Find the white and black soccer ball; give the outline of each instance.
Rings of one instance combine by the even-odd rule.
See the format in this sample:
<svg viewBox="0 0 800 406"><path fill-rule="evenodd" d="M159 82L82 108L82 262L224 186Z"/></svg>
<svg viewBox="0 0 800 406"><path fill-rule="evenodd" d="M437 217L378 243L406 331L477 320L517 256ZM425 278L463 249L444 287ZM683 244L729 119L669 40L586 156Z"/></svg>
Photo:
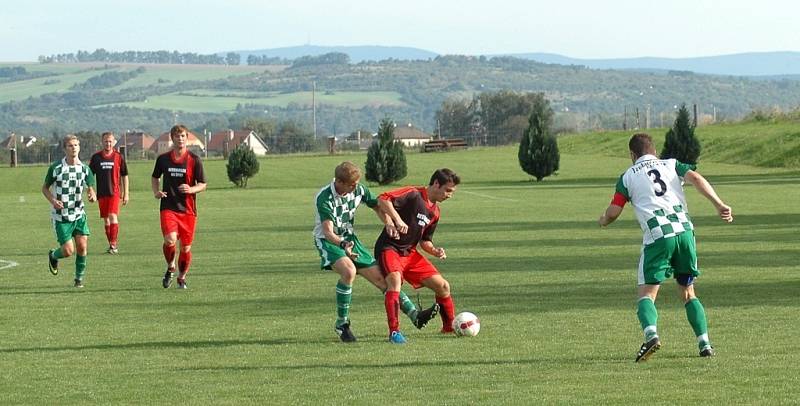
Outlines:
<svg viewBox="0 0 800 406"><path fill-rule="evenodd" d="M453 330L457 336L472 337L478 334L481 326L479 318L474 314L470 312L462 312L455 317L452 323Z"/></svg>

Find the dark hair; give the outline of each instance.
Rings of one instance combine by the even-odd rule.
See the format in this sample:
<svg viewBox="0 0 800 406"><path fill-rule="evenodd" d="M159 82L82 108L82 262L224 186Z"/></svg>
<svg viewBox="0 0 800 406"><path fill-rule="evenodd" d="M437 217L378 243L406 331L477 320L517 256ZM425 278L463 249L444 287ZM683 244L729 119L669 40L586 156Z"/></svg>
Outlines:
<svg viewBox="0 0 800 406"><path fill-rule="evenodd" d="M440 186L442 186L450 182L457 186L460 182L460 177L453 171L447 168L436 169L431 177L429 185L433 185L436 180Z"/></svg>
<svg viewBox="0 0 800 406"><path fill-rule="evenodd" d="M640 157L647 154L655 154L655 148L653 144L653 141L650 135L645 133L637 133L632 136L629 142L629 148L631 152L633 152L636 157Z"/></svg>

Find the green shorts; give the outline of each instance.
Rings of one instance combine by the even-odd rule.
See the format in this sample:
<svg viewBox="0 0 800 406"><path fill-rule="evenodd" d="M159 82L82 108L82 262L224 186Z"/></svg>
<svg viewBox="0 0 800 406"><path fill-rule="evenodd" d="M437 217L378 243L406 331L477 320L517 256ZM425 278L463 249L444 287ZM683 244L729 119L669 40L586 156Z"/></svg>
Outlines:
<svg viewBox="0 0 800 406"><path fill-rule="evenodd" d="M321 258L320 269L332 270L332 265L338 260L346 255L343 249L337 245L331 243L325 239L315 238L315 245ZM357 269L366 268L377 264L371 253L367 251L355 235L347 239L353 242L354 246L352 252L359 256L353 261Z"/></svg>
<svg viewBox="0 0 800 406"><path fill-rule="evenodd" d="M694 277L701 275L697 265L697 258L694 233L691 229L676 236L657 240L651 244L643 246L638 269L638 284L658 284L671 277L681 275L690 275Z"/></svg>
<svg viewBox="0 0 800 406"><path fill-rule="evenodd" d="M88 236L90 233L86 219L86 214L84 213L78 220L71 222L65 222L53 221L55 231L57 240L61 246L70 240L76 235L83 235Z"/></svg>

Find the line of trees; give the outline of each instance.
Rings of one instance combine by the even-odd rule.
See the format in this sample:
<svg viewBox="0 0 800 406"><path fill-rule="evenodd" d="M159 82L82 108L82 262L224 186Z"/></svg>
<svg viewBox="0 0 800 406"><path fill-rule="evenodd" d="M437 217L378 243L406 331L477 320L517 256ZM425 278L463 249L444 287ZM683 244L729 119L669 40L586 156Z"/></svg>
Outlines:
<svg viewBox="0 0 800 406"><path fill-rule="evenodd" d="M99 48L92 52L80 50L75 53L54 54L49 56L42 55L38 57L39 63L72 63L93 62L116 63L142 63L165 64L196 64L219 65L240 65L241 57L238 53L230 52L223 56L215 54L200 54L196 53L160 50L156 51L130 51L115 52Z"/></svg>

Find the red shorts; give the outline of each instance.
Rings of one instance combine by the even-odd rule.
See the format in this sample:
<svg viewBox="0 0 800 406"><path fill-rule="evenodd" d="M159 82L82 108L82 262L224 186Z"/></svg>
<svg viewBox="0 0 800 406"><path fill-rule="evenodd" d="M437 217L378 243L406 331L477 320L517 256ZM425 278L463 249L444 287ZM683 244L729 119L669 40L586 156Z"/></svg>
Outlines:
<svg viewBox="0 0 800 406"><path fill-rule="evenodd" d="M391 249L386 249L380 253L380 264L385 273L400 272L403 279L416 289L422 287L422 281L431 277L439 274L438 270L422 255L415 251L405 257L400 256L397 252Z"/></svg>
<svg viewBox="0 0 800 406"><path fill-rule="evenodd" d="M160 219L162 234L166 235L170 233L177 232L178 238L182 243L183 246L191 245L193 240L196 221L196 216L190 214L177 212L170 210L162 210L160 213Z"/></svg>
<svg viewBox="0 0 800 406"><path fill-rule="evenodd" d="M106 196L98 197L98 203L100 211L100 218L107 218L111 214L119 214L119 210L121 198L117 194L112 196Z"/></svg>

